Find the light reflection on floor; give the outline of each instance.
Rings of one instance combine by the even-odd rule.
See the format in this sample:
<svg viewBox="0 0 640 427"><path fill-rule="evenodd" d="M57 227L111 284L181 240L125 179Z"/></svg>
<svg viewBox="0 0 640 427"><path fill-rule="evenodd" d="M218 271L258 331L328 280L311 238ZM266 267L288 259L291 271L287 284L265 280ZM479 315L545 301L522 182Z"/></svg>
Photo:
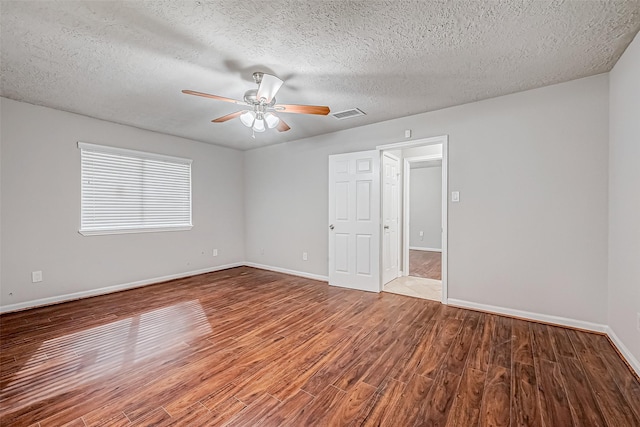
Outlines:
<svg viewBox="0 0 640 427"><path fill-rule="evenodd" d="M63 336L43 342L18 372L12 375L4 385L0 394L0 410L10 406L15 410L72 389L79 385L116 372L137 369L147 357L171 350L180 345L185 345L184 341L208 335L212 332L211 327L200 303L195 300L180 303ZM19 391L20 400L16 402L16 396ZM29 391L25 392L27 384Z"/></svg>

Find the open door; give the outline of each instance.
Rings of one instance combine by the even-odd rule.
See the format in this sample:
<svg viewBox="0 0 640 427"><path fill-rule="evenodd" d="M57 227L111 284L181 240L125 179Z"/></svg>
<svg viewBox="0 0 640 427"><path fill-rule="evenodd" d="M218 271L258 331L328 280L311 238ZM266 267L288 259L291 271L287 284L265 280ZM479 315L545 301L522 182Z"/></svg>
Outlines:
<svg viewBox="0 0 640 427"><path fill-rule="evenodd" d="M382 286L399 277L399 248L400 244L399 235L399 182L400 170L399 159L389 153L383 153L382 162L382 222L383 226L382 235Z"/></svg>
<svg viewBox="0 0 640 427"><path fill-rule="evenodd" d="M380 163L380 153L376 150L329 156L329 285L376 292L380 291Z"/></svg>

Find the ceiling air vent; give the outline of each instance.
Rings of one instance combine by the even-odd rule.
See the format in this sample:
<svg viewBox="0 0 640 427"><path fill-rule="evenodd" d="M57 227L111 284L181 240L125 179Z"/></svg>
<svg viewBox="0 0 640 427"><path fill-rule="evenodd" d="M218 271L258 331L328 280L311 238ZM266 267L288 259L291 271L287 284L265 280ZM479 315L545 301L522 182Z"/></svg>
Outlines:
<svg viewBox="0 0 640 427"><path fill-rule="evenodd" d="M349 118L366 115L364 112L356 108L352 108L354 109L345 110L340 112L333 113L332 116L337 119L339 120L343 120Z"/></svg>

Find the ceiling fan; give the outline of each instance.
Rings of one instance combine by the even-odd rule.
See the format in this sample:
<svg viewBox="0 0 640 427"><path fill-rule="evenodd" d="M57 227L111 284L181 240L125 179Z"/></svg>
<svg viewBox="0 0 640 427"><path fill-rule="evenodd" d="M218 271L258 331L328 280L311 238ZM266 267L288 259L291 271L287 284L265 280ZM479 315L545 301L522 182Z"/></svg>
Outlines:
<svg viewBox="0 0 640 427"><path fill-rule="evenodd" d="M253 130L253 135L255 139L255 132L263 132L268 128L275 128L281 132L287 131L291 128L275 114L278 113L287 113L304 114L327 115L330 111L329 107L323 106L276 104L276 94L284 82L275 76L261 72L254 72L253 77L259 88L246 91L242 100L238 100L210 94L189 90L182 90L182 93L215 99L236 104L245 107L250 107L246 110L242 110L211 120L215 123L221 123L239 117L242 123Z"/></svg>

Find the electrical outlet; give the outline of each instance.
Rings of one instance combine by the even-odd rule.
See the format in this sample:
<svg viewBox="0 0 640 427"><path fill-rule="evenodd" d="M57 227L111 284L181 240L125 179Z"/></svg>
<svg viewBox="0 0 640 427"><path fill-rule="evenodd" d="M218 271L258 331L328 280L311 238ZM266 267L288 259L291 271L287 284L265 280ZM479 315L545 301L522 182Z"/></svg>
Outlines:
<svg viewBox="0 0 640 427"><path fill-rule="evenodd" d="M43 278L42 271L35 271L33 272L32 273L32 283L42 282L43 280Z"/></svg>
<svg viewBox="0 0 640 427"><path fill-rule="evenodd" d="M302 257L303 260L306 261L308 260L308 254L307 252L303 252Z"/></svg>
<svg viewBox="0 0 640 427"><path fill-rule="evenodd" d="M216 257L218 256L218 251L217 249L213 249L213 256Z"/></svg>

